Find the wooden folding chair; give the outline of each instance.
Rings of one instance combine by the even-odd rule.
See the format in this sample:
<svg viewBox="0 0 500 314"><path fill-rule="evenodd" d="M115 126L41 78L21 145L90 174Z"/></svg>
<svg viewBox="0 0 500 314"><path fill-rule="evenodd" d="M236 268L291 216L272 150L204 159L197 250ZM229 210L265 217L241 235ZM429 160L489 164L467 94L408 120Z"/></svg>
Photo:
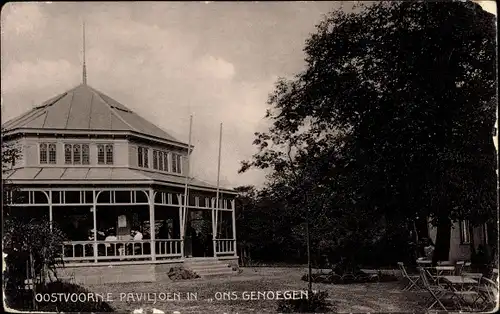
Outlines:
<svg viewBox="0 0 500 314"><path fill-rule="evenodd" d="M462 270L463 272L465 262L463 261L457 261L455 265L455 275L460 276L462 275Z"/></svg>
<svg viewBox="0 0 500 314"><path fill-rule="evenodd" d="M493 310L496 306L498 301L499 289L498 284L492 280L483 276L480 280L480 284L478 289L479 296L477 301L481 300L480 309L483 311Z"/></svg>
<svg viewBox="0 0 500 314"><path fill-rule="evenodd" d="M423 283L425 289L430 293L431 297L427 301L428 306L427 311L430 311L435 305L439 305L442 310L447 311L447 309L441 301L444 296L450 292L446 289L438 285L434 285L429 282L427 271L423 268L419 268L420 276Z"/></svg>
<svg viewBox="0 0 500 314"><path fill-rule="evenodd" d="M418 284L421 279L419 275L409 275L405 267L403 262L398 262L398 267L401 271L403 277L407 282L406 286L403 289L403 291L408 291L412 289L413 288L420 288L419 284Z"/></svg>

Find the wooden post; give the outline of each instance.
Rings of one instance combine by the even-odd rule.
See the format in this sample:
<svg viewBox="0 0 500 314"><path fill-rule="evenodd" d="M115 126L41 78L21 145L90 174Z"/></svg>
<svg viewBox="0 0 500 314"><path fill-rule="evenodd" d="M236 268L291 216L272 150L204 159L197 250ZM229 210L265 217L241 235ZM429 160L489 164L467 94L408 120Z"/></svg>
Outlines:
<svg viewBox="0 0 500 314"><path fill-rule="evenodd" d="M216 251L216 247L217 247L216 243L218 228L218 215L219 209L220 177L221 153L222 133L222 123L220 123L219 141L218 156L218 161L217 178L217 182L216 197L215 204L214 209L215 207L214 228L213 236L214 238L214 257L216 257L217 256Z"/></svg>
<svg viewBox="0 0 500 314"><path fill-rule="evenodd" d="M182 197L178 194L177 194L179 205L179 222L180 242L180 248L181 258L184 258L184 237L185 239L183 222L184 221L183 214Z"/></svg>
<svg viewBox="0 0 500 314"><path fill-rule="evenodd" d="M214 257L217 257L216 247L217 249L216 242L216 223L215 218L216 220L215 211L215 203L213 199L212 198L210 199L212 210L212 222L213 246L213 253Z"/></svg>
<svg viewBox="0 0 500 314"><path fill-rule="evenodd" d="M232 214L232 226L233 240L233 244L234 256L237 256L237 252L236 237L236 227L235 208L235 199L231 200Z"/></svg>
<svg viewBox="0 0 500 314"><path fill-rule="evenodd" d="M53 216L52 199L52 190L49 190L49 222L49 226L51 232L52 230L53 220Z"/></svg>
<svg viewBox="0 0 500 314"><path fill-rule="evenodd" d="M155 243L155 232L156 230L155 225L156 227L155 220L155 213L154 200L154 196L153 189L149 187L149 204L150 224L150 238L151 256L151 260L154 261L156 260Z"/></svg>
<svg viewBox="0 0 500 314"><path fill-rule="evenodd" d="M94 263L97 263L98 259L98 254L97 235L97 212L96 214L97 209L96 205L97 201L96 196L96 191L95 189L91 192L93 192L93 202L91 212L92 210L93 220L93 229L94 245L93 243L94 251Z"/></svg>

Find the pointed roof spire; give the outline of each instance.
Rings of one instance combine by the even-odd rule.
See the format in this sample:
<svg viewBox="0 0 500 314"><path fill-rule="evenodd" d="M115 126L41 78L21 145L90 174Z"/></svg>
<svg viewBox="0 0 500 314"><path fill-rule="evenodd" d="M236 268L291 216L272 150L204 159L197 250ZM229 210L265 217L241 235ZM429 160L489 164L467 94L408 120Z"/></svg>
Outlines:
<svg viewBox="0 0 500 314"><path fill-rule="evenodd" d="M82 76L83 84L86 85L87 83L87 79L86 60L86 54L85 35L85 21L83 21L83 70Z"/></svg>

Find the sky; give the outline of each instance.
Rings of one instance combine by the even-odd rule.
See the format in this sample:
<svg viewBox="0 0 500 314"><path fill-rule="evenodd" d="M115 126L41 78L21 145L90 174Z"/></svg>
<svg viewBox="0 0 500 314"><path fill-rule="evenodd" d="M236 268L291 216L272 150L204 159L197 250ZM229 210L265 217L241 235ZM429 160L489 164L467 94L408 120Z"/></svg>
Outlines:
<svg viewBox="0 0 500 314"><path fill-rule="evenodd" d="M44 101L82 83L82 20L86 25L86 56L88 84L120 102L132 110L165 130L181 141L189 141L189 115L193 115L192 142L195 146L191 161L191 175L211 183L216 182L219 133L219 125L223 123L221 163L221 185L228 186L252 184L259 186L264 182L265 172L258 170L237 174L241 161L250 158L257 150L252 144L255 132L268 130L269 122L264 119L267 98L278 77L291 77L304 67L303 44L324 14L341 6L350 8L352 4L345 2L277 2L273 3L243 2L208 3L200 2L106 2L71 3L8 3L1 10L1 76L2 122L21 114Z"/></svg>
<svg viewBox="0 0 500 314"><path fill-rule="evenodd" d="M231 187L250 184L260 186L264 181L265 172L258 170L251 170L243 174L237 174L241 161L249 159L257 150L252 144L255 132L268 130L269 124L264 118L267 107L266 101L278 77L291 77L304 67L304 42L315 29L325 13L341 7L348 11L354 1L335 1L331 2L226 2L220 3L198 2L161 2L9 3L1 8L1 81L2 123L81 83L82 79L82 21L86 23L86 59L89 85L113 98L182 141L188 143L189 115L193 115L192 142L195 146L191 161L191 175L211 183L216 183L219 134L219 124L223 123L221 163L221 185ZM491 1L477 1L488 11L496 11L495 3Z"/></svg>

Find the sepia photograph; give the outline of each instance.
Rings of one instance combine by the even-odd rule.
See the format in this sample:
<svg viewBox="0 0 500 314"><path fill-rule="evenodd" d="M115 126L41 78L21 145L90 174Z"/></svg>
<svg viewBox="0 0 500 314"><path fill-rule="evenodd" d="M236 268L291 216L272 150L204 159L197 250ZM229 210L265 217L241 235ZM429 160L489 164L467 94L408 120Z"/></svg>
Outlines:
<svg viewBox="0 0 500 314"><path fill-rule="evenodd" d="M179 2L175 1L91 2L8 2L1 9L2 280L3 307L6 312L111 312L137 314L240 313L494 313L499 307L498 55L496 1L427 1Z"/></svg>

